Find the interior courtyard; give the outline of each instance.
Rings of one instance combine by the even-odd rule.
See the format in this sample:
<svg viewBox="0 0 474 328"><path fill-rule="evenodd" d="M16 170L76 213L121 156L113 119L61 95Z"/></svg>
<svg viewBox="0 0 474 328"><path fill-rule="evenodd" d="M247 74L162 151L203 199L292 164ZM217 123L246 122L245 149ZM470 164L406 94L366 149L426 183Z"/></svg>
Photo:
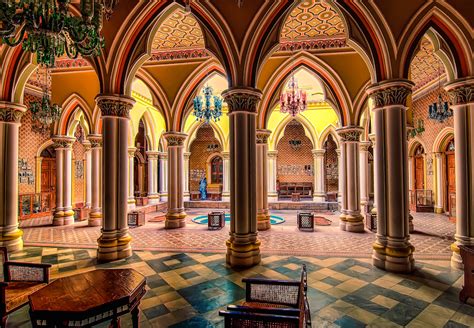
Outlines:
<svg viewBox="0 0 474 328"><path fill-rule="evenodd" d="M47 265L45 289L62 280L106 269L132 269L145 278L143 292L135 304L110 311L111 320L95 315L99 327L230 327L224 314L228 305L244 303L249 294L244 278L304 281L306 327L474 327L474 298L464 297L474 269L474 101L474 4L469 0L209 0L148 0L66 0L68 15L95 29L77 42L82 32L62 31L51 41L38 41L56 34L41 26L50 13L64 9L63 1L30 1L20 9L18 1L0 1L0 247L5 250L0 296L3 327L52 327L51 321L36 319L32 287L11 301L8 286L15 272L9 272L9 261ZM56 326L95 326L92 321L64 318ZM41 23L26 22L32 8L43 10ZM79 283L64 287L69 293L86 293ZM59 293L50 301L58 306L70 302ZM116 295L113 285L105 285L106 295ZM126 314L116 318L121 308Z"/></svg>

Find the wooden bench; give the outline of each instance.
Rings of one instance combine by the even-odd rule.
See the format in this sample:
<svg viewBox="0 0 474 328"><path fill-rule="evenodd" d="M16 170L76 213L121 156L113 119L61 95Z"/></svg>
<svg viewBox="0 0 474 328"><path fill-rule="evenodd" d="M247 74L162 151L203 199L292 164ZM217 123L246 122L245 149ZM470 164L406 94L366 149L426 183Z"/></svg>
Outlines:
<svg viewBox="0 0 474 328"><path fill-rule="evenodd" d="M313 194L313 184L310 182L297 182L293 183L283 182L279 184L279 189L278 194L279 198L284 199L291 199L293 194L300 194L301 199L302 198L312 198Z"/></svg>
<svg viewBox="0 0 474 328"><path fill-rule="evenodd" d="M219 315L224 317L225 327L311 327L311 318L308 300L307 299L307 277L306 266L303 265L300 281L276 280L253 278L247 278L242 280L246 285L246 299L244 303L240 305L229 305L226 311L219 311Z"/></svg>
<svg viewBox="0 0 474 328"><path fill-rule="evenodd" d="M474 247L470 247L461 245L459 247L461 256L463 261L464 269L464 285L461 291L460 290L459 298L462 303L466 303L469 298L474 298Z"/></svg>

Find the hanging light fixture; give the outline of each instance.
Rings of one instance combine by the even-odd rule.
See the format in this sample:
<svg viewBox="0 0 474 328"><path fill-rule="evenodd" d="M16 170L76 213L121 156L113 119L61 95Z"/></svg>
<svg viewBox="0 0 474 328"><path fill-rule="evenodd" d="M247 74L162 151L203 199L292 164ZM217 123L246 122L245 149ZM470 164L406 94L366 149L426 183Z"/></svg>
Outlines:
<svg viewBox="0 0 474 328"><path fill-rule="evenodd" d="M213 96L213 87L206 85L203 89L202 93L204 94L204 104L203 101L202 96L198 95L193 101L194 109L194 115L196 118L196 120L204 121L205 123L209 123L212 119L216 122L220 120L220 116L222 116L222 99L218 96ZM211 99L214 101L212 106Z"/></svg>
<svg viewBox="0 0 474 328"><path fill-rule="evenodd" d="M100 33L101 32L104 12L104 3L106 7L106 16L109 17L118 0L80 0L80 7L81 16L74 16L69 10L70 0L0 0L0 36L5 44L13 47L22 43L23 50L36 54L38 64L54 67L56 57L60 57L66 53L68 57L75 59L78 55L87 56L99 56L104 45L104 40Z"/></svg>
<svg viewBox="0 0 474 328"><path fill-rule="evenodd" d="M450 106L449 102L443 100L441 89L441 70L440 61L441 60L437 59L438 65L438 97L437 101L429 105L428 114L429 119L435 120L441 123L453 115L453 111L448 107Z"/></svg>
<svg viewBox="0 0 474 328"><path fill-rule="evenodd" d="M50 92L51 84L51 76L49 68L45 65L40 65L37 69L37 84L41 84L43 93L41 101L31 102L30 109L32 113L32 131L42 134L46 134L50 132L51 124L60 119L62 108L56 104L51 104ZM39 82L42 76L44 79L42 83Z"/></svg>

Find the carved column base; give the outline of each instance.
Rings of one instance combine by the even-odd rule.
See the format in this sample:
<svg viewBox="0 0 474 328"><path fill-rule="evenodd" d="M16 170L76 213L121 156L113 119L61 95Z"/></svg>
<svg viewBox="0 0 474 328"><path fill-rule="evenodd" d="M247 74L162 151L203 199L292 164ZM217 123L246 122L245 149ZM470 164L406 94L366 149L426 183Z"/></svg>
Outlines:
<svg viewBox="0 0 474 328"><path fill-rule="evenodd" d="M230 200L230 193L228 192L223 192L222 195L222 201L227 202L231 201Z"/></svg>
<svg viewBox="0 0 474 328"><path fill-rule="evenodd" d="M186 223L185 224L185 219L187 215L184 211L184 210L177 213L168 213L166 214L165 227L167 229L175 229L185 227Z"/></svg>
<svg viewBox="0 0 474 328"><path fill-rule="evenodd" d="M339 218L340 222L339 225L341 230L346 231L346 226L347 222L346 218L346 214L344 212L340 214Z"/></svg>
<svg viewBox="0 0 474 328"><path fill-rule="evenodd" d="M451 257L451 267L462 270L464 269L464 267L462 259L460 255L460 252L459 245L472 246L474 246L474 238L464 237L460 237L462 236L455 235L456 242L455 242L451 245L451 249L453 253Z"/></svg>
<svg viewBox="0 0 474 328"><path fill-rule="evenodd" d="M394 240L390 237L386 246L376 241L373 245L373 256L372 254L373 265L379 268L390 272L403 273L411 273L415 268L415 263L413 257L414 247L410 244L408 240L403 239L399 240Z"/></svg>
<svg viewBox="0 0 474 328"><path fill-rule="evenodd" d="M101 226L102 224L102 213L100 212L91 212L89 215L88 222L88 226Z"/></svg>
<svg viewBox="0 0 474 328"><path fill-rule="evenodd" d="M160 193L160 198L161 202L167 202L168 200L168 193L162 193L161 195Z"/></svg>
<svg viewBox="0 0 474 328"><path fill-rule="evenodd" d="M257 227L258 231L263 231L271 229L270 216L268 213L260 213L262 214L257 214Z"/></svg>
<svg viewBox="0 0 474 328"><path fill-rule="evenodd" d="M132 255L131 242L132 239L128 232L128 228L124 231L102 231L102 235L98 240L98 245L97 258L99 262L108 262L127 258Z"/></svg>
<svg viewBox="0 0 474 328"><path fill-rule="evenodd" d="M158 194L151 194L149 195L148 196L148 203L151 205L155 205L159 203L160 201L160 195Z"/></svg>
<svg viewBox="0 0 474 328"><path fill-rule="evenodd" d="M24 232L16 227L1 227L0 230L0 246L5 247L7 248L8 252L13 252L18 251L23 249L23 241L22 237Z"/></svg>
<svg viewBox="0 0 474 328"><path fill-rule="evenodd" d="M414 232L415 228L414 230L413 218L414 219L411 213L409 213L409 232L410 234Z"/></svg>
<svg viewBox="0 0 474 328"><path fill-rule="evenodd" d="M352 213L350 214L345 214L345 229L343 230L350 232L357 232L357 233L361 232L365 232L364 217L359 213Z"/></svg>
<svg viewBox="0 0 474 328"><path fill-rule="evenodd" d="M127 201L129 211L130 210L132 210L136 208L136 201L134 197L133 198L129 198Z"/></svg>
<svg viewBox="0 0 474 328"><path fill-rule="evenodd" d="M435 213L438 214L443 214L444 212L444 208L442 207L435 207L434 210Z"/></svg>
<svg viewBox="0 0 474 328"><path fill-rule="evenodd" d="M260 249L261 242L256 239L256 234L250 237L249 235L236 237L235 235L226 241L227 251L226 258L226 262L232 267L251 267L260 263L261 260ZM243 242L246 240L248 242Z"/></svg>
<svg viewBox="0 0 474 328"><path fill-rule="evenodd" d="M74 218L74 214L75 214L73 210L72 209L68 209L63 212L63 225L70 225L74 224L75 219Z"/></svg>
<svg viewBox="0 0 474 328"><path fill-rule="evenodd" d="M64 225L64 211L60 210L57 210L54 214L53 219L53 223L52 221L53 226L60 226Z"/></svg>
<svg viewBox="0 0 474 328"><path fill-rule="evenodd" d="M277 202L278 200L278 195L277 193L269 192L268 195L268 202Z"/></svg>
<svg viewBox="0 0 474 328"><path fill-rule="evenodd" d="M326 197L325 193L315 193L313 197L313 202L315 202L319 203L326 202Z"/></svg>

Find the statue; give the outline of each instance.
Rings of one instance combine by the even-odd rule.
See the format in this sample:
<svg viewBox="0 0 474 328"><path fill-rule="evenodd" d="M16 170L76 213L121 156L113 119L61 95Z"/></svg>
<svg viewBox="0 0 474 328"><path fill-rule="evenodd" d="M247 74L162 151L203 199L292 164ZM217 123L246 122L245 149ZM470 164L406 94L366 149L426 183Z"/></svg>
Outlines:
<svg viewBox="0 0 474 328"><path fill-rule="evenodd" d="M207 180L205 176L204 175L200 181L199 185L199 189L201 197L201 200L206 200L207 198Z"/></svg>

